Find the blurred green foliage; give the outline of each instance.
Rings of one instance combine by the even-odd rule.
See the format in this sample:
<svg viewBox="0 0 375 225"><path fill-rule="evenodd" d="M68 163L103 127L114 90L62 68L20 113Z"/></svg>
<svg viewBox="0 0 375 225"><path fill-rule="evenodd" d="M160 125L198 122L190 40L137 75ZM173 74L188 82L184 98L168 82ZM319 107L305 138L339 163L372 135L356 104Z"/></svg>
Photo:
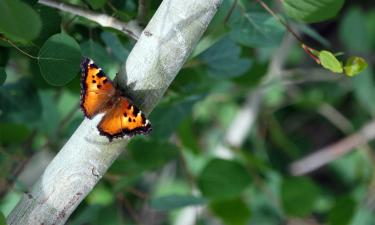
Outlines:
<svg viewBox="0 0 375 225"><path fill-rule="evenodd" d="M322 52L325 65L332 69L344 69L353 73L361 63L353 63L356 59L350 58L344 68L331 52L361 55L368 63L368 68L354 78L334 77L315 63L295 42L283 52L283 58L276 63L274 57L278 48L285 45L285 38L289 33L278 21L255 2L242 0L225 0L199 43L163 98L150 116L154 131L148 137L136 136L126 147L127 151L117 159L96 187L80 205L66 223L75 225L92 224L187 224L185 216L194 217L195 224L226 224L231 225L258 224L295 224L366 225L375 224L374 207L374 154L371 143L365 148L359 147L311 174L299 177L291 177L288 167L292 162L357 130L370 121L375 114L374 89L375 9L372 1L327 0L307 1L284 0L283 5L278 1L263 1L274 9L279 9L282 17L293 24L305 43L317 49L329 48L330 52ZM5 224L4 218L31 184L22 177L37 179L41 170L21 170L36 158L45 151L56 154L84 119L79 107L80 89L79 64L82 56L91 57L112 79L136 42L120 32L102 27L85 19L28 0L1 0L0 8L0 225ZM82 8L108 14L127 22L136 18L138 0L65 0ZM227 142L228 130L239 113L257 93L262 93L257 110L241 114L243 122L233 130L241 129L253 112L256 116L255 124L244 137L241 146L231 146ZM146 20L151 18L161 1L151 1ZM282 67L278 74L269 74L272 66L280 61ZM223 147L229 149L231 157L222 157L220 151Z"/></svg>

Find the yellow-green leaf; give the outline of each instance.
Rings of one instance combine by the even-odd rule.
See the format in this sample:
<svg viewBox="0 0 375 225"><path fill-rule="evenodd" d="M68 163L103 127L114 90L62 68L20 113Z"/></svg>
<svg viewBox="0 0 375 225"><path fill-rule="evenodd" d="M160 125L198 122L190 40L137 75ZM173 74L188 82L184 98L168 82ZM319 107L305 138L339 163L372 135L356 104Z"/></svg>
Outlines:
<svg viewBox="0 0 375 225"><path fill-rule="evenodd" d="M324 50L319 52L319 56L318 56L322 66L327 69L328 69L333 72L338 73L343 73L342 63L330 52Z"/></svg>
<svg viewBox="0 0 375 225"><path fill-rule="evenodd" d="M344 67L345 74L348 76L354 76L358 74L367 68L368 64L367 63L363 58L355 56L351 56L346 62L346 63Z"/></svg>

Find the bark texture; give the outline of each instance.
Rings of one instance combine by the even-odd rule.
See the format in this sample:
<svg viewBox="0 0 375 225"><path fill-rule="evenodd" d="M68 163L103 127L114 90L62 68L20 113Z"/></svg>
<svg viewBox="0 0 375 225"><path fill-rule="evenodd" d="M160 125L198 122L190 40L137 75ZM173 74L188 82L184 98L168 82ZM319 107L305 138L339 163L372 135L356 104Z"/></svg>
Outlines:
<svg viewBox="0 0 375 225"><path fill-rule="evenodd" d="M221 0L164 0L146 28L143 32L128 58L126 64L117 77L120 86L130 88L135 102L147 115L151 112L179 71L221 4ZM99 135L96 126L101 116L98 116L91 120L85 119L52 161L29 193L24 195L7 219L9 225L33 225L37 224L50 225L64 224L71 214L79 204L93 188L116 158L125 149L128 139L115 140L110 142L104 137Z"/></svg>

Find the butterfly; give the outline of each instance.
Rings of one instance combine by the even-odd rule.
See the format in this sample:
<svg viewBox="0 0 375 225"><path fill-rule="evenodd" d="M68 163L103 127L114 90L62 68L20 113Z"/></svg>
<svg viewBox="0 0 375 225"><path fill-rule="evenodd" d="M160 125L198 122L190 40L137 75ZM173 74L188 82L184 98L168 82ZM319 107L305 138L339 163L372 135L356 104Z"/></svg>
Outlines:
<svg viewBox="0 0 375 225"><path fill-rule="evenodd" d="M107 137L111 142L113 138L120 138L124 136L132 136L138 134L148 134L152 129L150 121L145 116L129 99L123 95L123 92L115 88L114 84L105 74L102 69L95 64L90 58L83 58L81 65L82 78L81 83L81 99L80 106L85 116L91 119L96 115L100 113L105 113L103 117L97 126L100 134Z"/></svg>

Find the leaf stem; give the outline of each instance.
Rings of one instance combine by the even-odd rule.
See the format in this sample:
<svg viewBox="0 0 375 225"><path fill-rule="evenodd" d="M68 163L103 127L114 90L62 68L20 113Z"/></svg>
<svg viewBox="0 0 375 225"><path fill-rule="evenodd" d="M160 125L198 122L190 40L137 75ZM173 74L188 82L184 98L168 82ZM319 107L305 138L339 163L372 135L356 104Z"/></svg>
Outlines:
<svg viewBox="0 0 375 225"><path fill-rule="evenodd" d="M320 64L320 60L315 56L311 50L315 51L316 50L312 48L304 43L304 42L298 34L279 16L271 9L270 8L266 3L261 0L256 0L260 5L276 19L291 33L298 42L300 42L301 46L308 55L318 64Z"/></svg>
<svg viewBox="0 0 375 225"><path fill-rule="evenodd" d="M39 59L39 57L34 56L28 53L21 49L15 44L10 40L1 35L0 36L0 40L2 40L6 42L19 51L25 55L33 59Z"/></svg>
<svg viewBox="0 0 375 225"><path fill-rule="evenodd" d="M237 4L237 1L239 0L234 0L232 5L227 15L225 16L224 21L225 25L229 20L230 16L232 15L235 8Z"/></svg>
<svg viewBox="0 0 375 225"><path fill-rule="evenodd" d="M317 64L321 64L321 62L319 58L317 57L316 56L313 52L317 52L318 51L312 48L307 46L308 45L302 44L301 46L304 50Z"/></svg>
<svg viewBox="0 0 375 225"><path fill-rule="evenodd" d="M261 0L256 0L260 5L276 19L283 25L284 25L289 32L302 44L304 44L303 40L302 40L296 32L292 29L291 28L286 22L271 9L270 9L268 5Z"/></svg>

